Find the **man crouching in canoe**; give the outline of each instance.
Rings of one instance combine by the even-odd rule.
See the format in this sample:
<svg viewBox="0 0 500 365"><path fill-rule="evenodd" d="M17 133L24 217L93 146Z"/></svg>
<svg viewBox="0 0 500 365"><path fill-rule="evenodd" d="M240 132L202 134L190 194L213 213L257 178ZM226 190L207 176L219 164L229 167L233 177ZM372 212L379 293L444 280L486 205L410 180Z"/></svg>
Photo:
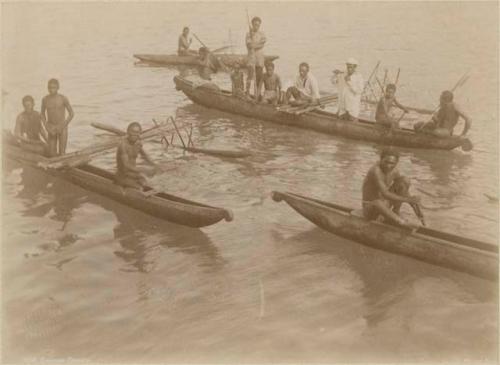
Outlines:
<svg viewBox="0 0 500 365"><path fill-rule="evenodd" d="M377 219L381 216L386 220L409 228L417 228L419 226L406 220L399 215L400 208L402 203L406 202L412 205L417 205L419 202L419 198L408 194L410 184L408 179L401 175L396 167L399 161L399 153L392 149L388 148L383 150L380 157L380 161L370 168L364 180L362 189L363 201L363 214L365 218L372 220Z"/></svg>
<svg viewBox="0 0 500 365"><path fill-rule="evenodd" d="M117 170L115 178L116 183L124 187L135 188L141 190L147 181L145 179L140 172L150 175L154 174L158 169L157 165L153 162L143 149L140 137L142 131L141 124L134 122L128 126L126 135L118 146L116 156ZM136 166L136 160L139 154L141 155L144 160L152 166L152 169L144 167L140 168Z"/></svg>

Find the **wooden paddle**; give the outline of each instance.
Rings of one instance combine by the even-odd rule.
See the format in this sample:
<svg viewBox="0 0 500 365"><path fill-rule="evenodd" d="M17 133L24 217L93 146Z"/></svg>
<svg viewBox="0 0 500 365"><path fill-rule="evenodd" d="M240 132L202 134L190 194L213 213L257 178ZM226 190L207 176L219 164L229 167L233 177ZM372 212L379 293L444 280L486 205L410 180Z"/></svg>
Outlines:
<svg viewBox="0 0 500 365"><path fill-rule="evenodd" d="M198 41L202 46L208 49L208 48L198 37L194 32L193 35Z"/></svg>
<svg viewBox="0 0 500 365"><path fill-rule="evenodd" d="M210 52L212 53L218 53L224 50L228 49L232 47L232 45L228 45L230 46L226 46L218 48L213 51Z"/></svg>
<svg viewBox="0 0 500 365"><path fill-rule="evenodd" d="M257 98L257 91L256 72L256 66L254 63L253 68L253 73L254 91L254 97ZM248 10L248 8L246 8L246 12L248 25L249 29L249 33L252 40L253 42L252 28Z"/></svg>

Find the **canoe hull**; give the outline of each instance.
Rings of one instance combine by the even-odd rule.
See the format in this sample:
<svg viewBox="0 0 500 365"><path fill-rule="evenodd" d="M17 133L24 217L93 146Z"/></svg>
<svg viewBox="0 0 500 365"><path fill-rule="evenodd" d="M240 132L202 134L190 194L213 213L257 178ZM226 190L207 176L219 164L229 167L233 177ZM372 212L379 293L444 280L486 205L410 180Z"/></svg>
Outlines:
<svg viewBox="0 0 500 365"><path fill-rule="evenodd" d="M451 234L443 233L440 239L438 234L429 235L424 228L413 233L409 230L394 226L368 220L351 214L351 209L290 193L273 192L273 200L278 201L284 201L300 214L313 223L327 231L362 244L383 250L407 256L433 264L464 272L483 278L494 280L498 280L498 247L487 243L455 237L453 241L442 238L452 236Z"/></svg>
<svg viewBox="0 0 500 365"><path fill-rule="evenodd" d="M143 62L148 63L159 65L182 65L199 66L199 60L197 56L185 56L158 54L134 54L134 57L138 59ZM229 54L215 54L225 65L229 67L233 67L237 64L244 67L247 63L247 55ZM272 61L278 58L278 56L266 56L266 60Z"/></svg>
<svg viewBox="0 0 500 365"><path fill-rule="evenodd" d="M449 150L462 146L467 140L457 136L446 138L440 138L429 134L417 133L408 129L402 129L393 131L369 121L362 121L356 122L346 121L336 118L334 114L322 111L312 111L298 115L279 111L271 105L263 104L257 104L251 101L232 96L229 92L201 86L196 87L193 83L177 75L174 79L177 90L181 91L194 102L206 107L252 118L256 118L280 124L318 131L323 133L388 145L410 148L440 149Z"/></svg>
<svg viewBox="0 0 500 365"><path fill-rule="evenodd" d="M52 175L71 182L85 189L89 190L158 218L186 226L199 228L215 224L222 220L231 221L232 217L231 211L221 208L206 205L164 193L159 193L146 197L139 191L135 189L123 188L115 184L113 180L113 174L91 165L82 165L82 166L60 170L43 170ZM46 163L47 158L21 149L15 146L3 145L4 156L19 162L24 163L37 167Z"/></svg>

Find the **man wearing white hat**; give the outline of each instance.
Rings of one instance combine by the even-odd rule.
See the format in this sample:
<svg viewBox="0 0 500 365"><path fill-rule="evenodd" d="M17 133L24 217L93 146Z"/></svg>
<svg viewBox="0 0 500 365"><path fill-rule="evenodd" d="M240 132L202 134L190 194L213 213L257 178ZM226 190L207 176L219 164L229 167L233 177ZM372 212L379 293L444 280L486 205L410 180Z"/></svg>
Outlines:
<svg viewBox="0 0 500 365"><path fill-rule="evenodd" d="M361 95L364 89L364 81L362 75L356 71L358 63L354 58L349 58L346 63L347 73L337 70L333 71L336 76L332 80L335 84L336 82L339 92L338 116L343 119L347 120L356 121L359 115L361 98Z"/></svg>

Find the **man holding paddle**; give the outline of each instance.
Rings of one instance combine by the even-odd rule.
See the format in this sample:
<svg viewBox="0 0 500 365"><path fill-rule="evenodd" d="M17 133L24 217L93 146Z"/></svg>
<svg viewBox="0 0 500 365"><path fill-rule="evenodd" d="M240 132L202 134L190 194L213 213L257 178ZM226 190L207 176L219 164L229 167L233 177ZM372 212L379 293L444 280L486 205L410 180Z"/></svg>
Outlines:
<svg viewBox="0 0 500 365"><path fill-rule="evenodd" d="M266 42L266 38L263 32L259 30L262 22L259 17L254 17L249 25L249 31L246 35L246 44L248 51L248 59L247 64L248 68L248 72L246 84L246 94L250 96L250 91L251 81L254 80L254 85L255 93L258 94L257 86L260 84L263 74L263 70L265 59L263 49ZM254 97L258 99L259 94Z"/></svg>
<svg viewBox="0 0 500 365"><path fill-rule="evenodd" d="M124 187L133 188L141 190L146 183L145 179L141 173L145 173L147 175L152 175L160 169L152 160L143 149L140 139L142 128L140 124L135 122L129 124L127 130L127 134L123 139L117 148L116 157L117 171L115 177L115 183ZM140 168L136 166L136 160L139 155L149 164L153 167L151 168L144 167Z"/></svg>
<svg viewBox="0 0 500 365"><path fill-rule="evenodd" d="M463 130L460 136L464 137L470 128L472 123L470 119L453 100L453 92L446 90L441 93L440 100L440 105L437 111L429 122L420 122L415 124L414 127L415 131L420 132L426 132L431 133L440 137L448 137L453 135L453 131L460 117L464 119L465 125Z"/></svg>
<svg viewBox="0 0 500 365"><path fill-rule="evenodd" d="M189 49L191 45L192 41L192 40L189 36L190 29L188 27L184 27L182 33L179 37L178 44L178 55L181 56L188 56L193 55L195 56L199 53L197 52Z"/></svg>

